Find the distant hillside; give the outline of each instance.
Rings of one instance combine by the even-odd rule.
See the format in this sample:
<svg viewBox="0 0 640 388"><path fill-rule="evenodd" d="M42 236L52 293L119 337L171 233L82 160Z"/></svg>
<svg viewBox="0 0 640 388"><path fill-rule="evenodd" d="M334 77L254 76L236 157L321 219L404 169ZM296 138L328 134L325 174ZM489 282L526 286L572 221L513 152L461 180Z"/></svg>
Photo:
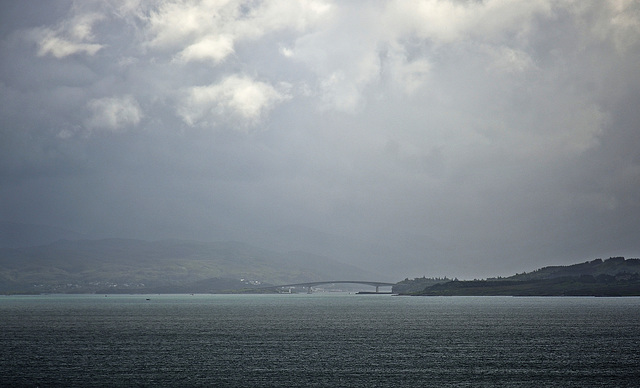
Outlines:
<svg viewBox="0 0 640 388"><path fill-rule="evenodd" d="M62 239L73 240L87 239L89 237L83 234L61 228L51 226L28 224L12 222L0 222L0 247L6 247L13 248L24 247L48 244Z"/></svg>
<svg viewBox="0 0 640 388"><path fill-rule="evenodd" d="M613 257L606 260L598 259L568 266L550 266L539 269L532 272L519 274L512 276L506 279L519 281L530 280L552 279L562 277L572 277L586 275L594 276L603 275L616 275L622 273L640 273L640 259L626 259L623 257Z"/></svg>
<svg viewBox="0 0 640 388"><path fill-rule="evenodd" d="M104 292L109 290L154 291L189 290L185 286L197 283L198 289L228 289L232 284L249 287L264 283L278 284L340 278L366 279L373 276L364 270L323 257L301 252L279 253L236 242L207 243L192 241L149 241L118 239L59 241L42 246L0 249L0 292Z"/></svg>
<svg viewBox="0 0 640 388"><path fill-rule="evenodd" d="M494 278L486 280L462 281L457 280L428 285L420 291L415 291L415 284L419 284L422 280L405 281L403 287L411 291L405 294L435 296L496 296L500 295L521 296L640 296L640 259L630 259L626 260L622 257L615 257L604 261L600 259L584 263L567 266L554 266L542 268L531 273L518 274L507 278ZM395 286L394 292L403 293L402 289Z"/></svg>

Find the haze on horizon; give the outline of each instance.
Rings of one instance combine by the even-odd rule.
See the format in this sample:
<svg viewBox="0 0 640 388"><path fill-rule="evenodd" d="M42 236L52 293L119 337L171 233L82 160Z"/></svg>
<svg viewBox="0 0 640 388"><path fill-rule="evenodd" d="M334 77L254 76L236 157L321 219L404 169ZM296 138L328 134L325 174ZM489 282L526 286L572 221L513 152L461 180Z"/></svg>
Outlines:
<svg viewBox="0 0 640 388"><path fill-rule="evenodd" d="M32 0L0 2L0 220L58 226L90 235L149 239L184 238L208 241L235 240L283 249L305 249L398 278L422 276L488 277L613 256L639 257L640 241L640 2L620 0L351 1L115 0L102 1Z"/></svg>

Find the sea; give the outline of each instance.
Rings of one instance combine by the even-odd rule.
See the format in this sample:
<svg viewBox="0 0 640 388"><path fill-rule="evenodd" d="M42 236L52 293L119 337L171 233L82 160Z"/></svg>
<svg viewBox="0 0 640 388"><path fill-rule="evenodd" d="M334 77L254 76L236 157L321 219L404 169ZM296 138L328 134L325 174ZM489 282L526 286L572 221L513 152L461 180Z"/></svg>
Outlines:
<svg viewBox="0 0 640 388"><path fill-rule="evenodd" d="M68 295L0 296L0 387L464 387L640 387L640 298L544 297L410 297L337 293L261 295Z"/></svg>

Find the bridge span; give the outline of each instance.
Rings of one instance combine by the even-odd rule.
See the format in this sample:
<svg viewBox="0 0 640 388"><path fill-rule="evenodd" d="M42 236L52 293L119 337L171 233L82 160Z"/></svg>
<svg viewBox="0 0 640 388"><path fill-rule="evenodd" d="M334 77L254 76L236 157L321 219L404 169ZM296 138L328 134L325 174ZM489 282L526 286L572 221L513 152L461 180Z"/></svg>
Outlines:
<svg viewBox="0 0 640 388"><path fill-rule="evenodd" d="M311 287L328 284L360 284L367 285L375 287L375 293L379 293L379 287L391 287L395 285L395 283L368 281L339 280L337 281L325 281L309 282L278 285L267 288L307 287L310 290Z"/></svg>

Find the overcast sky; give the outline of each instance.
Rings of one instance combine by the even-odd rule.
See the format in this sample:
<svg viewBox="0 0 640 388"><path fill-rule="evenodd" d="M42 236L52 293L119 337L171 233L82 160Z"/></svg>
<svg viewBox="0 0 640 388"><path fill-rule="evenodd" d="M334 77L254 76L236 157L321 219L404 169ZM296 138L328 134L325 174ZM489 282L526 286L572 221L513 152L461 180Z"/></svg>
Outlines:
<svg viewBox="0 0 640 388"><path fill-rule="evenodd" d="M243 1L32 0L0 2L0 220L60 226L90 235L160 239L237 240L263 244L277 240L282 249L308 248L396 277L443 276L469 278L512 274L554 264L568 264L617 255L640 257L640 2L632 0L338 1L305 0ZM322 252L322 241L332 248Z"/></svg>

